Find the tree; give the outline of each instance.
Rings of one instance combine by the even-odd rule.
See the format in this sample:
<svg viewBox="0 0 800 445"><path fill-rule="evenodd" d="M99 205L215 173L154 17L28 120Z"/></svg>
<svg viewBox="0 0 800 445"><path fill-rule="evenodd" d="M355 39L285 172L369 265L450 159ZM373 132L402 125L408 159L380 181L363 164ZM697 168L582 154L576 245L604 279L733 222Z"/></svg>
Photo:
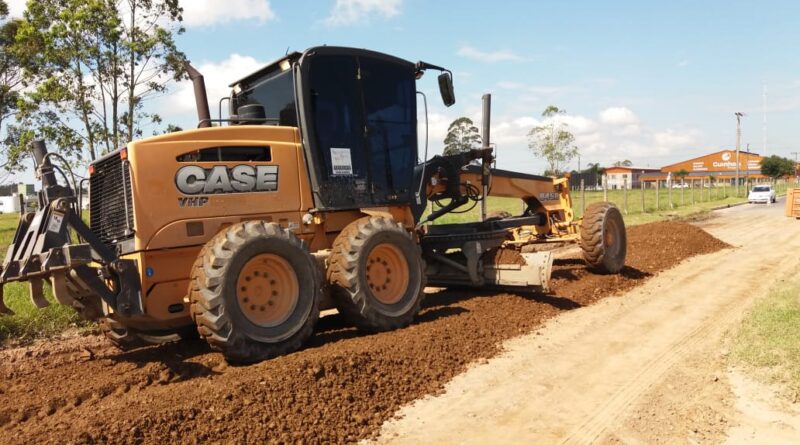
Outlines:
<svg viewBox="0 0 800 445"><path fill-rule="evenodd" d="M562 174L562 167L577 155L579 149L573 145L574 137L568 130L568 124L559 121L559 117L565 114L566 110L561 110L551 104L543 111L542 115L545 119L541 125L535 127L528 132L529 147L537 156L545 159L548 164L546 174L557 175Z"/></svg>
<svg viewBox="0 0 800 445"><path fill-rule="evenodd" d="M633 165L632 161L625 159L627 160L617 161L614 164L614 166L619 167L629 167Z"/></svg>
<svg viewBox="0 0 800 445"><path fill-rule="evenodd" d="M786 176L795 175L796 167L795 162L790 159L782 157L776 155L772 155L761 160L761 172L762 174L775 180Z"/></svg>
<svg viewBox="0 0 800 445"><path fill-rule="evenodd" d="M13 147L9 147L9 158L15 166L26 152L26 143L35 136L54 142L62 152L80 162L87 156L91 159L119 147L134 138L142 136L146 125L160 126L161 118L156 114L146 113L142 108L146 100L166 92L169 83L182 77L185 57L176 47L174 36L181 33L182 10L175 0L30 0L16 35L16 53L24 55L23 78L30 90L21 101L17 120L20 125L11 132L15 135Z"/></svg>
<svg viewBox="0 0 800 445"><path fill-rule="evenodd" d="M0 133L4 130L4 124L17 112L17 102L22 81L20 63L17 59L14 49L15 38L18 26L18 20L8 20L8 8L7 4L4 0L0 0Z"/></svg>
<svg viewBox="0 0 800 445"><path fill-rule="evenodd" d="M685 169L681 169L676 172L675 173L674 175L680 179L682 183L686 180L685 179L689 174L689 172Z"/></svg>
<svg viewBox="0 0 800 445"><path fill-rule="evenodd" d="M587 164L587 168L582 171L587 172L593 171L596 172L600 174L604 173L605 169L601 167L600 163L591 163L591 162Z"/></svg>
<svg viewBox="0 0 800 445"><path fill-rule="evenodd" d="M479 147L482 141L478 128L474 124L472 120L466 117L459 117L452 122L448 128L448 132L444 142L444 146L443 155L451 155L461 153Z"/></svg>

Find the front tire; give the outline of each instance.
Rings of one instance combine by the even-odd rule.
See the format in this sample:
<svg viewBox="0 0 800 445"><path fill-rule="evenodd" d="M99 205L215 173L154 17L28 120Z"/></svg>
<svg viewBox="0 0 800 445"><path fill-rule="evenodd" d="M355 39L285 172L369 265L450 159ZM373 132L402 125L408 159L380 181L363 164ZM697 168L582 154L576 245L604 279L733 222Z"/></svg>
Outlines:
<svg viewBox="0 0 800 445"><path fill-rule="evenodd" d="M624 268L627 244L626 234L623 217L618 209L613 203L601 202L588 206L581 222L581 246L585 260L590 267L605 273L618 273Z"/></svg>
<svg viewBox="0 0 800 445"><path fill-rule="evenodd" d="M295 351L311 336L319 314L319 302L321 294L321 278L318 267L303 242L296 238L294 234L276 224L262 221L249 221L229 227L210 240L205 247L192 272L192 290L190 296L192 312L200 334L215 349L220 350L229 362L248 363L262 360Z"/></svg>
<svg viewBox="0 0 800 445"><path fill-rule="evenodd" d="M424 264L419 246L401 224L384 217L365 217L351 223L339 234L334 243L327 272L327 277L336 306L346 319L362 330L370 332L392 330L409 325L419 311L424 294L425 283Z"/></svg>

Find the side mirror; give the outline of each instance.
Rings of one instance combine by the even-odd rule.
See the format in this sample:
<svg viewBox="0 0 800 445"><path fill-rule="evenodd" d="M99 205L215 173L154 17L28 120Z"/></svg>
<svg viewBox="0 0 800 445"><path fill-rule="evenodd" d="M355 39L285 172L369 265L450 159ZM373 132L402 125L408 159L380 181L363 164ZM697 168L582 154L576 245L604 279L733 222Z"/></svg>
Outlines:
<svg viewBox="0 0 800 445"><path fill-rule="evenodd" d="M444 104L448 107L452 106L455 102L454 88L453 85L452 76L450 72L443 72L438 76L438 80L440 92Z"/></svg>

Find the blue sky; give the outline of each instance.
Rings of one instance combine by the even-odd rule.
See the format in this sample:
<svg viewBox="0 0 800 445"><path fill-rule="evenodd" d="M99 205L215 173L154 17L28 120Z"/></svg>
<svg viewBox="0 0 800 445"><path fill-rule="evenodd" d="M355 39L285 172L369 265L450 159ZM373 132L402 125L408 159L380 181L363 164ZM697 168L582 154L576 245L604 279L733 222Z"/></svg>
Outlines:
<svg viewBox="0 0 800 445"><path fill-rule="evenodd" d="M787 156L800 149L794 142L800 107L800 62L798 58L800 3L788 1L681 1L659 2L631 1L529 1L317 0L262 0L184 1L186 33L178 38L179 46L206 76L210 99L226 95L228 83L287 52L321 44L365 47L414 61L423 60L453 69L458 103L450 109L440 106L434 76L423 78L417 86L430 97L431 152L439 152L448 123L462 114L479 121L481 94L493 93L493 141L498 145L499 167L537 173L544 169L543 161L535 159L527 147L527 131L541 120L540 113L550 103L569 111L563 120L576 135L584 167L588 161L606 164L628 158L638 165L659 166L735 145L735 111L749 115L743 120L742 146L763 154L762 90L767 86L767 153ZM190 85L175 85L171 96L155 100L149 105L171 121L190 128L195 120Z"/></svg>

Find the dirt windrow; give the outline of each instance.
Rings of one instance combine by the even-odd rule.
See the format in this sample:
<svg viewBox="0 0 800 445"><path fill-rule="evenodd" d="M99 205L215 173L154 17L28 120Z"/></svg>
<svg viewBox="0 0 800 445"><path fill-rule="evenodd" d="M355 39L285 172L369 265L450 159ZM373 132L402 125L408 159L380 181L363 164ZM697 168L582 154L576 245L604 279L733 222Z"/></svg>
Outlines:
<svg viewBox="0 0 800 445"><path fill-rule="evenodd" d="M553 275L553 294L543 295L459 291L444 291L428 294L418 321L407 329L366 336L343 324L336 315L322 318L310 345L297 353L245 367L231 367L201 342L175 344L123 353L112 348L99 336L79 337L0 352L0 443L133 443L137 444L186 443L344 443L370 437L402 405L442 390L445 383L473 362L498 354L501 341L530 331L552 316L619 293L693 255L711 253L727 245L692 225L668 221L629 228L627 266L620 275L596 275L587 271L579 257L556 260Z"/></svg>

